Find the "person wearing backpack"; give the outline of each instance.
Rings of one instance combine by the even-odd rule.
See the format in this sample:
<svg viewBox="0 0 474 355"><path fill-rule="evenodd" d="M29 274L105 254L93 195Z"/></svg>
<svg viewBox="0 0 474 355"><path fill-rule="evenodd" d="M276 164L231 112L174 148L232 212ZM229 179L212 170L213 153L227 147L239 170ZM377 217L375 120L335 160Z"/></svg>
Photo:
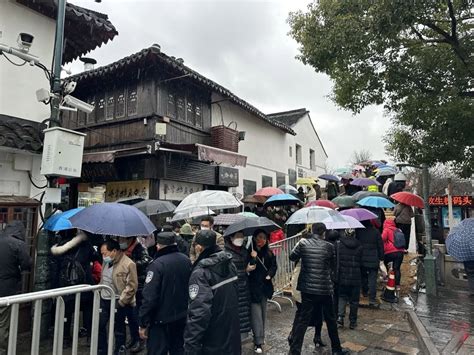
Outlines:
<svg viewBox="0 0 474 355"><path fill-rule="evenodd" d="M397 227L393 219L387 219L384 223L384 228L382 234L382 240L384 244L384 262L388 269L388 264L393 262L393 268L395 275L395 280L397 292L400 288L401 272L401 267L403 260L405 249L405 240L403 232L399 229Z"/></svg>
<svg viewBox="0 0 474 355"><path fill-rule="evenodd" d="M403 232L405 239L405 249L408 249L410 244L411 225L411 221L414 216L413 208L412 207L402 203L398 203L394 208L395 222L397 227Z"/></svg>
<svg viewBox="0 0 474 355"><path fill-rule="evenodd" d="M98 255L84 232L80 231L74 236L71 230L59 232L61 240L51 248L51 262L52 288L58 288L86 284L93 285L95 284L92 273L92 263L99 259ZM66 321L64 329L64 348L70 347L72 343L71 330L71 326L73 317L75 300L73 296L64 296L65 306L65 315ZM81 310L83 311L84 327L89 338L92 322L92 295L84 292L81 296Z"/></svg>

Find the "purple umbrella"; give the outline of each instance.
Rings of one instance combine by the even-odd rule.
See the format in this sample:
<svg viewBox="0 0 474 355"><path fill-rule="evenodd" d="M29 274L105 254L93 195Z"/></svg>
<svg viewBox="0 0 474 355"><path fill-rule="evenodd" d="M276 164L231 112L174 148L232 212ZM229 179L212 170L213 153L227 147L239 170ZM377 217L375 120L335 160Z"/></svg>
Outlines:
<svg viewBox="0 0 474 355"><path fill-rule="evenodd" d="M356 178L349 184L356 186L360 186L364 187L373 185L380 186L381 184L377 181L375 179L365 178Z"/></svg>
<svg viewBox="0 0 474 355"><path fill-rule="evenodd" d="M343 215L350 216L354 218L358 221L370 220L378 218L378 216L372 212L366 209L362 208L351 208L353 209L344 210L340 212Z"/></svg>
<svg viewBox="0 0 474 355"><path fill-rule="evenodd" d="M354 229L365 228L358 220L351 216L347 215L343 215L343 217L347 222L350 226L350 228Z"/></svg>

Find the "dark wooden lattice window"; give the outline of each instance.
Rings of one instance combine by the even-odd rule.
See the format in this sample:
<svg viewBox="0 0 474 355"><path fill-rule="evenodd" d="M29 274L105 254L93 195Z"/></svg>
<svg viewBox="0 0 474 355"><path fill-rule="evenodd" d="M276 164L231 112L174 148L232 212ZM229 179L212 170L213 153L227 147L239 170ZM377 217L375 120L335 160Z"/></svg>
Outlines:
<svg viewBox="0 0 474 355"><path fill-rule="evenodd" d="M103 96L98 98L96 106L96 118L97 122L100 122L105 120L105 99Z"/></svg>
<svg viewBox="0 0 474 355"><path fill-rule="evenodd" d="M127 103L127 115L129 116L136 115L137 113L137 86L132 86L128 88Z"/></svg>
<svg viewBox="0 0 474 355"><path fill-rule="evenodd" d="M116 94L116 98L115 115L116 118L121 118L125 117L125 90L123 89L119 89Z"/></svg>
<svg viewBox="0 0 474 355"><path fill-rule="evenodd" d="M178 120L185 121L185 101L183 97L178 97L177 100L177 118Z"/></svg>
<svg viewBox="0 0 474 355"><path fill-rule="evenodd" d="M194 125L194 114L193 103L189 100L187 100L186 107L186 122L190 124Z"/></svg>
<svg viewBox="0 0 474 355"><path fill-rule="evenodd" d="M114 111L115 101L113 93L108 93L106 100L106 120L113 120L114 116Z"/></svg>
<svg viewBox="0 0 474 355"><path fill-rule="evenodd" d="M98 108L96 108L89 114L87 114L86 118L86 122L87 124L91 124L95 123L96 109ZM89 98L87 102L91 105L95 107L95 97L93 96Z"/></svg>
<svg viewBox="0 0 474 355"><path fill-rule="evenodd" d="M199 128L202 128L203 126L202 107L200 102L197 102L195 106L195 126Z"/></svg>
<svg viewBox="0 0 474 355"><path fill-rule="evenodd" d="M175 95L171 93L168 93L167 108L167 116L171 118L176 118L176 106Z"/></svg>

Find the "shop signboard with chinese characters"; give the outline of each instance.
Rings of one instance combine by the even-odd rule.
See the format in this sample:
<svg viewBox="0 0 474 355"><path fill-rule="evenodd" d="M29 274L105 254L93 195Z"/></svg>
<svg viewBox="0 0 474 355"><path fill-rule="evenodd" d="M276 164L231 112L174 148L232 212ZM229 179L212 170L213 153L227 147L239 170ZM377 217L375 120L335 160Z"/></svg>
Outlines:
<svg viewBox="0 0 474 355"><path fill-rule="evenodd" d="M239 185L239 170L234 168L219 166L217 172L218 170L218 185L223 186L230 187L234 187Z"/></svg>
<svg viewBox="0 0 474 355"><path fill-rule="evenodd" d="M159 197L161 200L165 200L180 201L182 200L190 194L203 190L203 185L199 184L189 183L167 180L160 180Z"/></svg>
<svg viewBox="0 0 474 355"><path fill-rule="evenodd" d="M473 200L472 196L467 195L465 196L452 196L452 204L453 206L464 207L474 207L473 204ZM446 196L430 196L429 199L429 205L432 206L448 206L448 197Z"/></svg>
<svg viewBox="0 0 474 355"><path fill-rule="evenodd" d="M105 202L114 202L120 200L138 198L149 199L149 192L150 184L149 180L134 180L132 181L124 181L108 182L106 185L106 193Z"/></svg>

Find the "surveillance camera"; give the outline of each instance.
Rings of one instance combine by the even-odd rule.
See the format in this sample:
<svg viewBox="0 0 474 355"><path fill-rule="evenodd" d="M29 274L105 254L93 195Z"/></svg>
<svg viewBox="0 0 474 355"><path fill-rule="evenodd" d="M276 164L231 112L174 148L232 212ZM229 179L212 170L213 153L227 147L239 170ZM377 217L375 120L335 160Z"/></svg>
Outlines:
<svg viewBox="0 0 474 355"><path fill-rule="evenodd" d="M87 103L70 95L66 95L63 100L64 103L77 109L85 112L89 114L94 110L94 106Z"/></svg>
<svg viewBox="0 0 474 355"><path fill-rule="evenodd" d="M29 50L32 45L34 38L34 36L30 34L26 33L20 33L17 40L20 49L26 52Z"/></svg>
<svg viewBox="0 0 474 355"><path fill-rule="evenodd" d="M68 82L65 84L64 91L65 94L71 94L75 89L77 85L77 82L73 81L69 82Z"/></svg>

